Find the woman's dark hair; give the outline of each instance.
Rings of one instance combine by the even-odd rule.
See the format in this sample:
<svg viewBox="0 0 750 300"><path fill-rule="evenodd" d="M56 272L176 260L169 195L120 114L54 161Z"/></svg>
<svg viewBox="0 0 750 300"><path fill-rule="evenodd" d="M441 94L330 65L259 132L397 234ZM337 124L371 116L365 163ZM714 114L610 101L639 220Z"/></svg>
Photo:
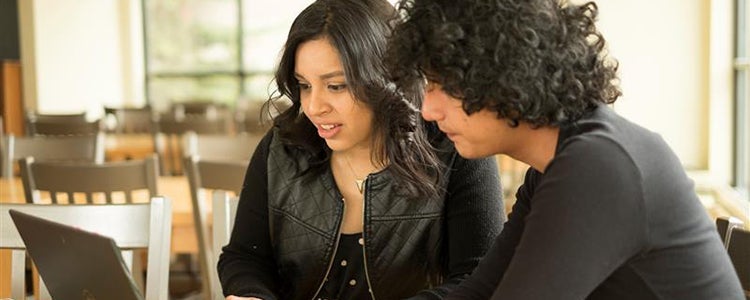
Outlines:
<svg viewBox="0 0 750 300"><path fill-rule="evenodd" d="M421 104L422 96L418 86L407 85L399 91L388 75L383 60L392 23L397 21L396 9L385 0L318 0L301 12L293 22L286 41L275 76L278 91L268 100L272 102L285 97L291 100L292 106L274 119L274 126L279 128L279 136L289 150L300 151L310 156L308 169L300 170L300 174L307 172L321 172L327 167L331 151L317 134L317 130L301 111L299 84L294 75L296 51L301 43L326 37L338 52L343 66L347 83L354 98L362 102L373 111L373 146L371 160L378 165L386 165L404 194L413 197L425 196L430 197L438 194L437 181L441 173L441 165L428 140L418 108Z"/></svg>
<svg viewBox="0 0 750 300"><path fill-rule="evenodd" d="M463 109L470 114L485 108L508 120L512 126L517 126L520 120L536 126L556 126L577 120L600 103L613 103L621 93L617 85L617 62L606 57L604 39L595 26L598 9L594 2L577 5L551 0L484 0L466 1L444 0L402 0L397 8L405 21L394 30L386 57L387 64L397 84L409 87L416 81L427 79L441 84L444 92L463 101Z"/></svg>

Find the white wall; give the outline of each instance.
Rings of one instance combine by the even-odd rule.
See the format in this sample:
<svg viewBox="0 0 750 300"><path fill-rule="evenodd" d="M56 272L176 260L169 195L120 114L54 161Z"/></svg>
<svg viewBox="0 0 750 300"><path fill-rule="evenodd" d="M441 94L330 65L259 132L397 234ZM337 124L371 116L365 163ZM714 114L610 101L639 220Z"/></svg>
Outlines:
<svg viewBox="0 0 750 300"><path fill-rule="evenodd" d="M140 2L128 0L19 0L19 18L21 26L21 52L24 77L24 101L28 109L46 113L55 113L87 111L93 115L100 114L102 105L137 105L143 102L143 75L142 36L140 28Z"/></svg>
<svg viewBox="0 0 750 300"><path fill-rule="evenodd" d="M733 139L734 92L734 72L733 63L734 59L733 38L733 31L734 23L733 0L712 0L711 7L709 65L709 117L709 146L708 169L712 184L727 185L731 183L733 168Z"/></svg>
<svg viewBox="0 0 750 300"><path fill-rule="evenodd" d="M600 8L599 27L608 42L611 55L620 62L620 76L623 95L614 105L617 111L631 120L661 134L674 150L688 169L704 169L708 168L709 114L708 108L709 90L709 23L710 19L709 0L602 0L597 2Z"/></svg>

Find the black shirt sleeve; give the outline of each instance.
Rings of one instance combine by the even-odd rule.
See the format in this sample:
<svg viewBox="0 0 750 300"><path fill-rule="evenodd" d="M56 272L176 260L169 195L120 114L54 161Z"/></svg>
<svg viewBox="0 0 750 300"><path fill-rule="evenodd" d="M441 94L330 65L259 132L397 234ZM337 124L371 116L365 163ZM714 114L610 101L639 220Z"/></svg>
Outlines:
<svg viewBox="0 0 750 300"><path fill-rule="evenodd" d="M494 157L474 160L466 160L455 154L455 160L451 169L447 186L446 203L444 222L444 248L447 253L446 257L445 278L443 284L420 293L411 299L440 299L457 287L459 283L471 273L491 246L492 242L502 228L504 209L499 175Z"/></svg>

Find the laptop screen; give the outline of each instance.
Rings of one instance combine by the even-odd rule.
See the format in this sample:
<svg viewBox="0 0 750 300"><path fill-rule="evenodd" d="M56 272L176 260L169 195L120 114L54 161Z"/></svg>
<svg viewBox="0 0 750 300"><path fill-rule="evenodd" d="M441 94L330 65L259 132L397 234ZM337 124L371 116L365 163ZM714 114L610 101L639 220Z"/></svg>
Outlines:
<svg viewBox="0 0 750 300"><path fill-rule="evenodd" d="M119 249L111 238L79 229L63 224L51 221L11 209L9 213L24 243L29 254L53 299L116 299L129 300L144 299L134 282L123 260Z"/></svg>

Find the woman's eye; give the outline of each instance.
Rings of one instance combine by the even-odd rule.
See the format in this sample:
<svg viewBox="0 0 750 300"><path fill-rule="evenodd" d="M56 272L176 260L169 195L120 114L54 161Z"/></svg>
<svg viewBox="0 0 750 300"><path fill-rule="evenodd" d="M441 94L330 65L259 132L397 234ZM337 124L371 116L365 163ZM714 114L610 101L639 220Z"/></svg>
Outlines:
<svg viewBox="0 0 750 300"><path fill-rule="evenodd" d="M310 88L310 85L309 84L300 82L299 84L298 82L298 88L301 90L306 90Z"/></svg>
<svg viewBox="0 0 750 300"><path fill-rule="evenodd" d="M336 85L328 85L328 89L332 90L333 91L341 91L346 89L347 87L347 85L345 84L340 84Z"/></svg>

